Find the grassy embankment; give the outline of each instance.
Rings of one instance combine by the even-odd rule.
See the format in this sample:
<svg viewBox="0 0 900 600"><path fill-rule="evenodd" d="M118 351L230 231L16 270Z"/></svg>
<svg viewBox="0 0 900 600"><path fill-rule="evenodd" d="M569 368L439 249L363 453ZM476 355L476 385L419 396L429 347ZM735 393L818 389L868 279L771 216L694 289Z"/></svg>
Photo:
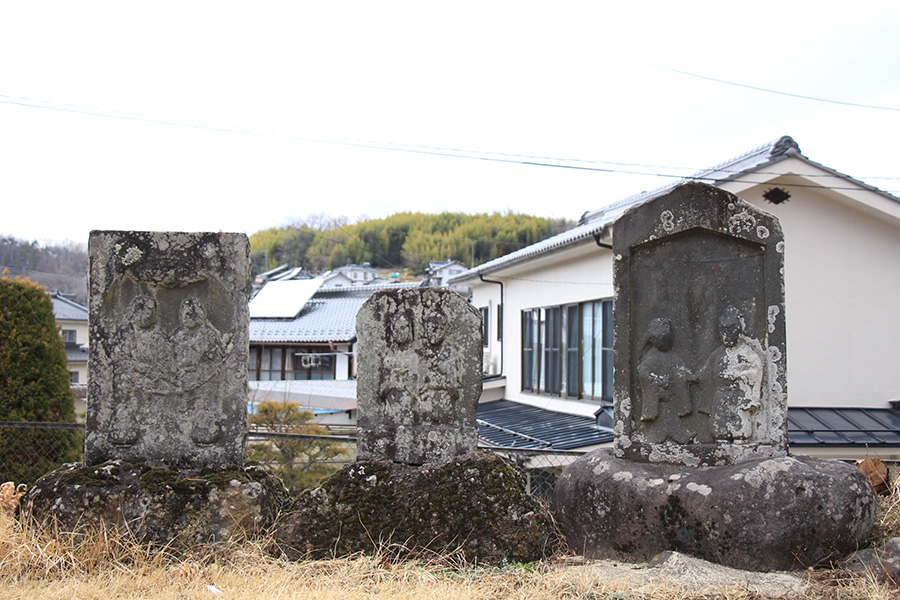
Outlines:
<svg viewBox="0 0 900 600"><path fill-rule="evenodd" d="M389 547L381 556L293 562L271 557L263 543L239 543L198 548L190 556L175 556L162 550L153 552L116 531L99 531L79 539L65 535L54 535L17 521L0 494L0 599L15 598L69 600L134 598L164 600L249 598L255 600L300 598L363 600L371 598L410 599L491 600L503 598L537 600L580 599L590 600L737 599L758 600L763 597L737 589L711 589L700 593L685 593L670 585L635 586L576 568L572 557L559 557L542 563L491 568L462 564L455 556L437 556L430 560L392 562ZM801 598L853 600L898 598L900 589L873 582L871 578L821 570L806 573L811 584ZM900 492L896 488L893 495L884 498L876 536L900 535ZM12 503L6 488L8 506Z"/></svg>

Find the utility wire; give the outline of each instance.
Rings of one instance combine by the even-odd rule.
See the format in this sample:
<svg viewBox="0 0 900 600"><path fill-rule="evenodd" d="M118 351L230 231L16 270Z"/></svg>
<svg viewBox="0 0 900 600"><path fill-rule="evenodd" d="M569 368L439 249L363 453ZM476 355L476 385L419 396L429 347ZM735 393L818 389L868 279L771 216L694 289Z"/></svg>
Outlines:
<svg viewBox="0 0 900 600"><path fill-rule="evenodd" d="M180 122L153 117L143 117L133 113L103 112L98 109L77 107L73 105L60 105L0 94L0 103L79 114L213 131L335 145L409 153L543 167L561 168L587 171L709 181L715 182L722 178L701 177L681 174L659 173L573 164L557 164L567 162L597 165L632 166L668 169L693 170L687 167L672 167L574 159L565 159L501 153L484 151L480 152L427 146L419 146L369 141L354 141L338 138L334 139L313 137L271 131L251 130L243 128L200 123ZM784 187L807 187L837 190L857 190L849 186L821 186L809 184L796 184L778 183ZM742 172L711 168L707 172L736 173ZM737 178L729 181L745 183L762 183ZM755 174L785 175L783 173L755 171ZM834 177L834 175L814 175L809 177ZM871 177L875 179L900 179L896 178ZM900 193L898 190L882 190L893 193Z"/></svg>
<svg viewBox="0 0 900 600"><path fill-rule="evenodd" d="M651 66L660 69L688 76L742 88L768 93L797 98L807 100L826 103L870 109L900 112L900 108L872 105L822 98L786 92L724 80L652 63L645 63Z"/></svg>

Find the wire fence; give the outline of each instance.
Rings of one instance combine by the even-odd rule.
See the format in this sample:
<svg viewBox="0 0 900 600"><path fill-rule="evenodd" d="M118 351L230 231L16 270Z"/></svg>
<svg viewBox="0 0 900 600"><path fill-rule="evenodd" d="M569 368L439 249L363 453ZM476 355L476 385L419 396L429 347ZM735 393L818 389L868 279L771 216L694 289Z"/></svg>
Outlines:
<svg viewBox="0 0 900 600"><path fill-rule="evenodd" d="M251 430L247 445L246 458L248 462L262 465L279 475L290 489L297 491L313 486L348 463L356 460L356 439L351 436L298 434ZM67 462L80 462L83 458L84 425L75 423L0 422L0 482L11 481L31 485L42 475ZM567 465L584 453L577 451L533 450L481 446L486 450L496 453L523 473L528 492L546 501L550 500L557 479Z"/></svg>

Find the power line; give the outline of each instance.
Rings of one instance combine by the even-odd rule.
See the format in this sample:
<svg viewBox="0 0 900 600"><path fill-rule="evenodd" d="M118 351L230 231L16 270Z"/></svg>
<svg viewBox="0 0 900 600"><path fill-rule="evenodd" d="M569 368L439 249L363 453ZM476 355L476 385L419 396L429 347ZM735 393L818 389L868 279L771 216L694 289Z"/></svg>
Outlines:
<svg viewBox="0 0 900 600"><path fill-rule="evenodd" d="M739 83L720 79L652 63L644 63L656 68L714 82L757 91L791 97L807 100L862 108L900 112L900 108L864 104L816 97L782 91Z"/></svg>
<svg viewBox="0 0 900 600"><path fill-rule="evenodd" d="M97 109L65 105L58 106L48 102L8 96L0 93L0 103L79 114L213 131L308 142L427 155L542 167L560 168L617 174L625 174L716 182L720 179L680 174L660 173L562 163L579 163L594 165L633 166L650 168L693 171L697 170L689 167L674 167L576 159L569 159L479 151L368 141L352 141L340 138L335 139L312 137L295 134L256 130L210 124L182 122L153 117L143 117L133 113L113 112L104 112ZM856 190L856 187L822 186L807 184L792 184L778 183L782 186L822 188L834 190ZM721 173L738 173L742 171L724 169L712 169ZM785 175L777 172L755 171L756 174ZM745 183L762 183L750 180L734 179L730 181ZM831 175L811 174L807 177L835 177ZM870 177L874 179L900 180L892 177ZM882 190L892 193L900 193L898 190Z"/></svg>

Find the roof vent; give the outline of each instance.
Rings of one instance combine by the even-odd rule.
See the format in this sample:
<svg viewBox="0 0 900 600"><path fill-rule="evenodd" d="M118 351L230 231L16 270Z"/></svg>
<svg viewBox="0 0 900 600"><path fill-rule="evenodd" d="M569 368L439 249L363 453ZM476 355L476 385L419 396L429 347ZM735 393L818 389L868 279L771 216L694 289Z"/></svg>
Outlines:
<svg viewBox="0 0 900 600"><path fill-rule="evenodd" d="M763 198L773 204L777 205L787 201L790 197L790 193L782 188L774 187L763 193Z"/></svg>

